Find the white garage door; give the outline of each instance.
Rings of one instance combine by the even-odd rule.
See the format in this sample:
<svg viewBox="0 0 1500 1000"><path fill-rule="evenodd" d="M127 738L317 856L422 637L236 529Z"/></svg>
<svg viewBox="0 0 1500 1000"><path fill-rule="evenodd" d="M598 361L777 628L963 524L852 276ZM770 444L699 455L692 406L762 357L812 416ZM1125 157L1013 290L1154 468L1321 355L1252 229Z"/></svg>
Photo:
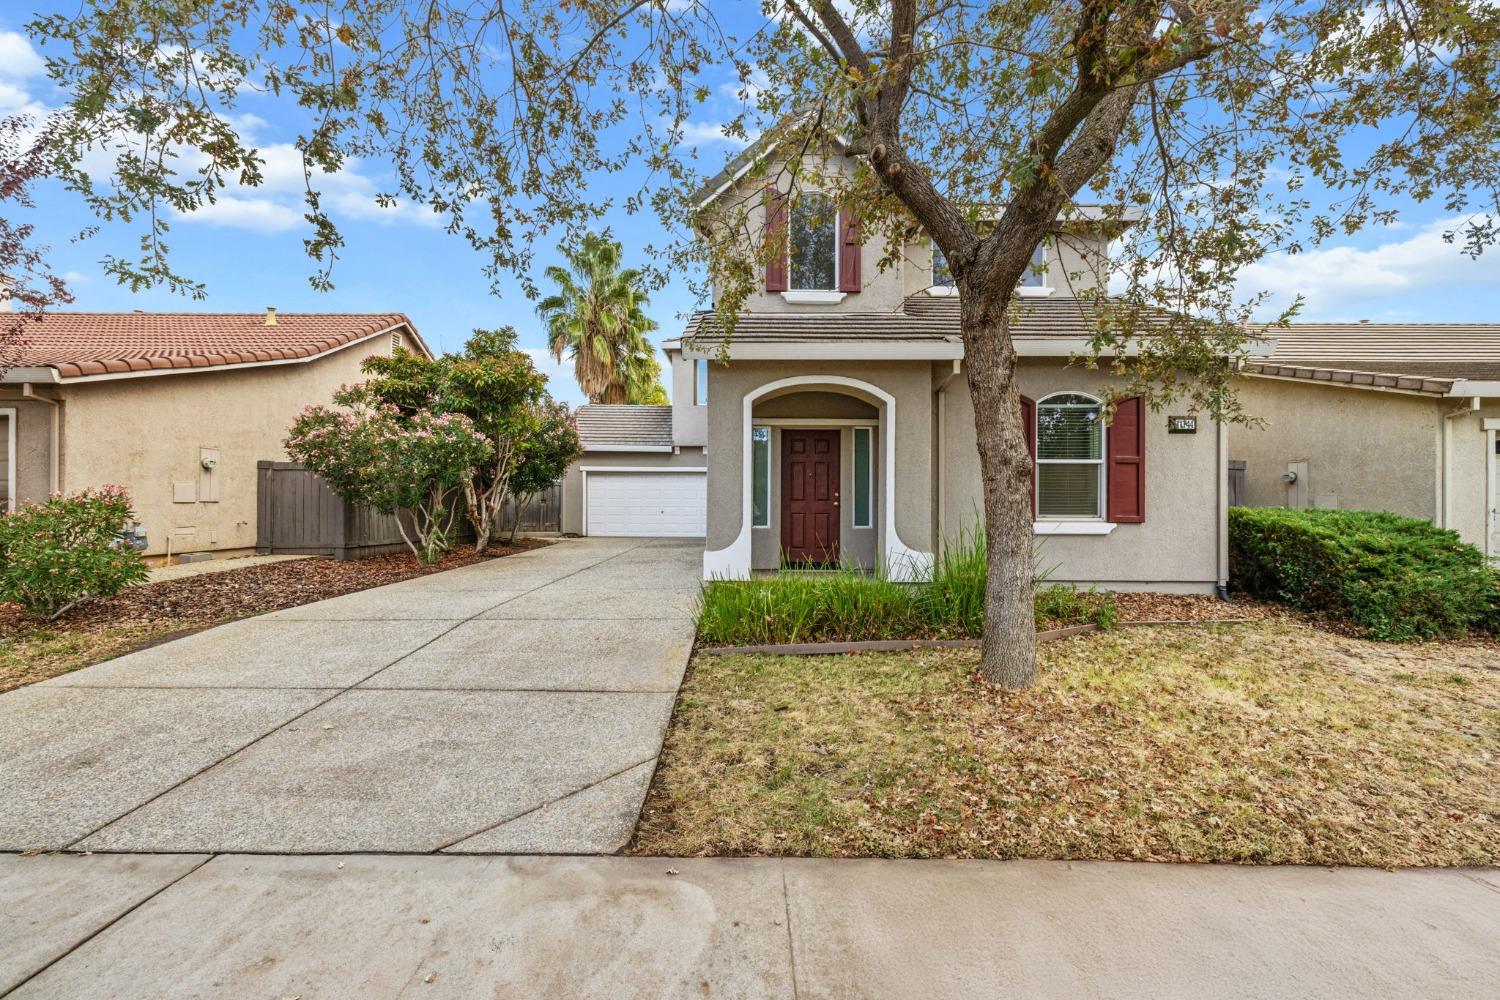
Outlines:
<svg viewBox="0 0 1500 1000"><path fill-rule="evenodd" d="M700 537L706 534L706 474L702 472L589 472L587 476L586 534L598 536Z"/></svg>

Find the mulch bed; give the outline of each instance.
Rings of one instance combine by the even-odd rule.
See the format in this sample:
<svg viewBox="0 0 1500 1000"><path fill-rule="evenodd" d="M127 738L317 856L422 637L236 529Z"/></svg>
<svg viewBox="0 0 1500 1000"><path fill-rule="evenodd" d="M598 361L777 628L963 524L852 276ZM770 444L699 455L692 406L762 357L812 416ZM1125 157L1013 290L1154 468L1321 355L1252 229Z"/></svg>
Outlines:
<svg viewBox="0 0 1500 1000"><path fill-rule="evenodd" d="M1256 621L1282 617L1286 609L1237 596L1228 603L1210 595L1188 595L1142 592L1112 592L1111 596L1117 608L1121 622L1198 622L1236 620Z"/></svg>
<svg viewBox="0 0 1500 1000"><path fill-rule="evenodd" d="M84 630L170 621L182 627L213 624L297 606L538 548L551 543L544 539L519 539L514 547L492 545L485 553L477 554L469 547L462 547L435 564L423 567L408 551L343 562L320 558L292 560L191 576L134 587L110 599L84 604L46 627L56 630ZM35 630L40 624L12 604L0 604L0 640L20 637Z"/></svg>

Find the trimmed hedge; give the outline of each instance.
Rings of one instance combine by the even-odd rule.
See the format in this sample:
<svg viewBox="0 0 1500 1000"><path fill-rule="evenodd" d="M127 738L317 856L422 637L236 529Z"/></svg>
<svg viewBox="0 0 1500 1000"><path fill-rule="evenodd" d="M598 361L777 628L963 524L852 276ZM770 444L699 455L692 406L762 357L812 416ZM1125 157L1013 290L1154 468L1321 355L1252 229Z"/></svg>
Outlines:
<svg viewBox="0 0 1500 1000"><path fill-rule="evenodd" d="M1251 595L1281 601L1299 609L1334 613L1360 626L1369 638L1392 641L1461 636L1473 631L1500 632L1500 579L1477 548L1460 540L1458 534L1419 520L1381 512L1235 507L1229 511L1230 585Z"/></svg>

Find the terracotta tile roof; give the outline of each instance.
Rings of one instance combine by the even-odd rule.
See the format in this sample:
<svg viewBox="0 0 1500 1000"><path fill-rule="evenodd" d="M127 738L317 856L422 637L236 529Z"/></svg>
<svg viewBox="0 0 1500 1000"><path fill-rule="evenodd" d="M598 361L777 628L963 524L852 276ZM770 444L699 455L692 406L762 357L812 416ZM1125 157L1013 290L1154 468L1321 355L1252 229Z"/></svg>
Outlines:
<svg viewBox="0 0 1500 1000"><path fill-rule="evenodd" d="M672 406L664 405L588 404L578 408L575 415L578 432L585 449L601 447L671 447L673 443L672 434Z"/></svg>
<svg viewBox="0 0 1500 1000"><path fill-rule="evenodd" d="M267 325L265 313L119 313L51 312L23 326L20 342L4 351L0 366L53 367L62 379L120 373L196 369L228 365L310 358L384 331L403 326L423 352L431 353L404 314L280 313L274 325Z"/></svg>

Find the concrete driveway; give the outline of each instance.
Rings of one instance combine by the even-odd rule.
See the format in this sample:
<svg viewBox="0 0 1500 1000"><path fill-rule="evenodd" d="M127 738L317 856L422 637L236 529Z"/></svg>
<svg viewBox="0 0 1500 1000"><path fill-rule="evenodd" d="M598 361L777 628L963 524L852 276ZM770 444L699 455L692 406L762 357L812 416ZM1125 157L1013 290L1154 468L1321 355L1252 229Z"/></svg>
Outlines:
<svg viewBox="0 0 1500 1000"><path fill-rule="evenodd" d="M39 848L101 851L318 853L322 852L609 853L629 840L691 648L701 543L631 539L582 539L223 626L0 696L0 851Z"/></svg>

